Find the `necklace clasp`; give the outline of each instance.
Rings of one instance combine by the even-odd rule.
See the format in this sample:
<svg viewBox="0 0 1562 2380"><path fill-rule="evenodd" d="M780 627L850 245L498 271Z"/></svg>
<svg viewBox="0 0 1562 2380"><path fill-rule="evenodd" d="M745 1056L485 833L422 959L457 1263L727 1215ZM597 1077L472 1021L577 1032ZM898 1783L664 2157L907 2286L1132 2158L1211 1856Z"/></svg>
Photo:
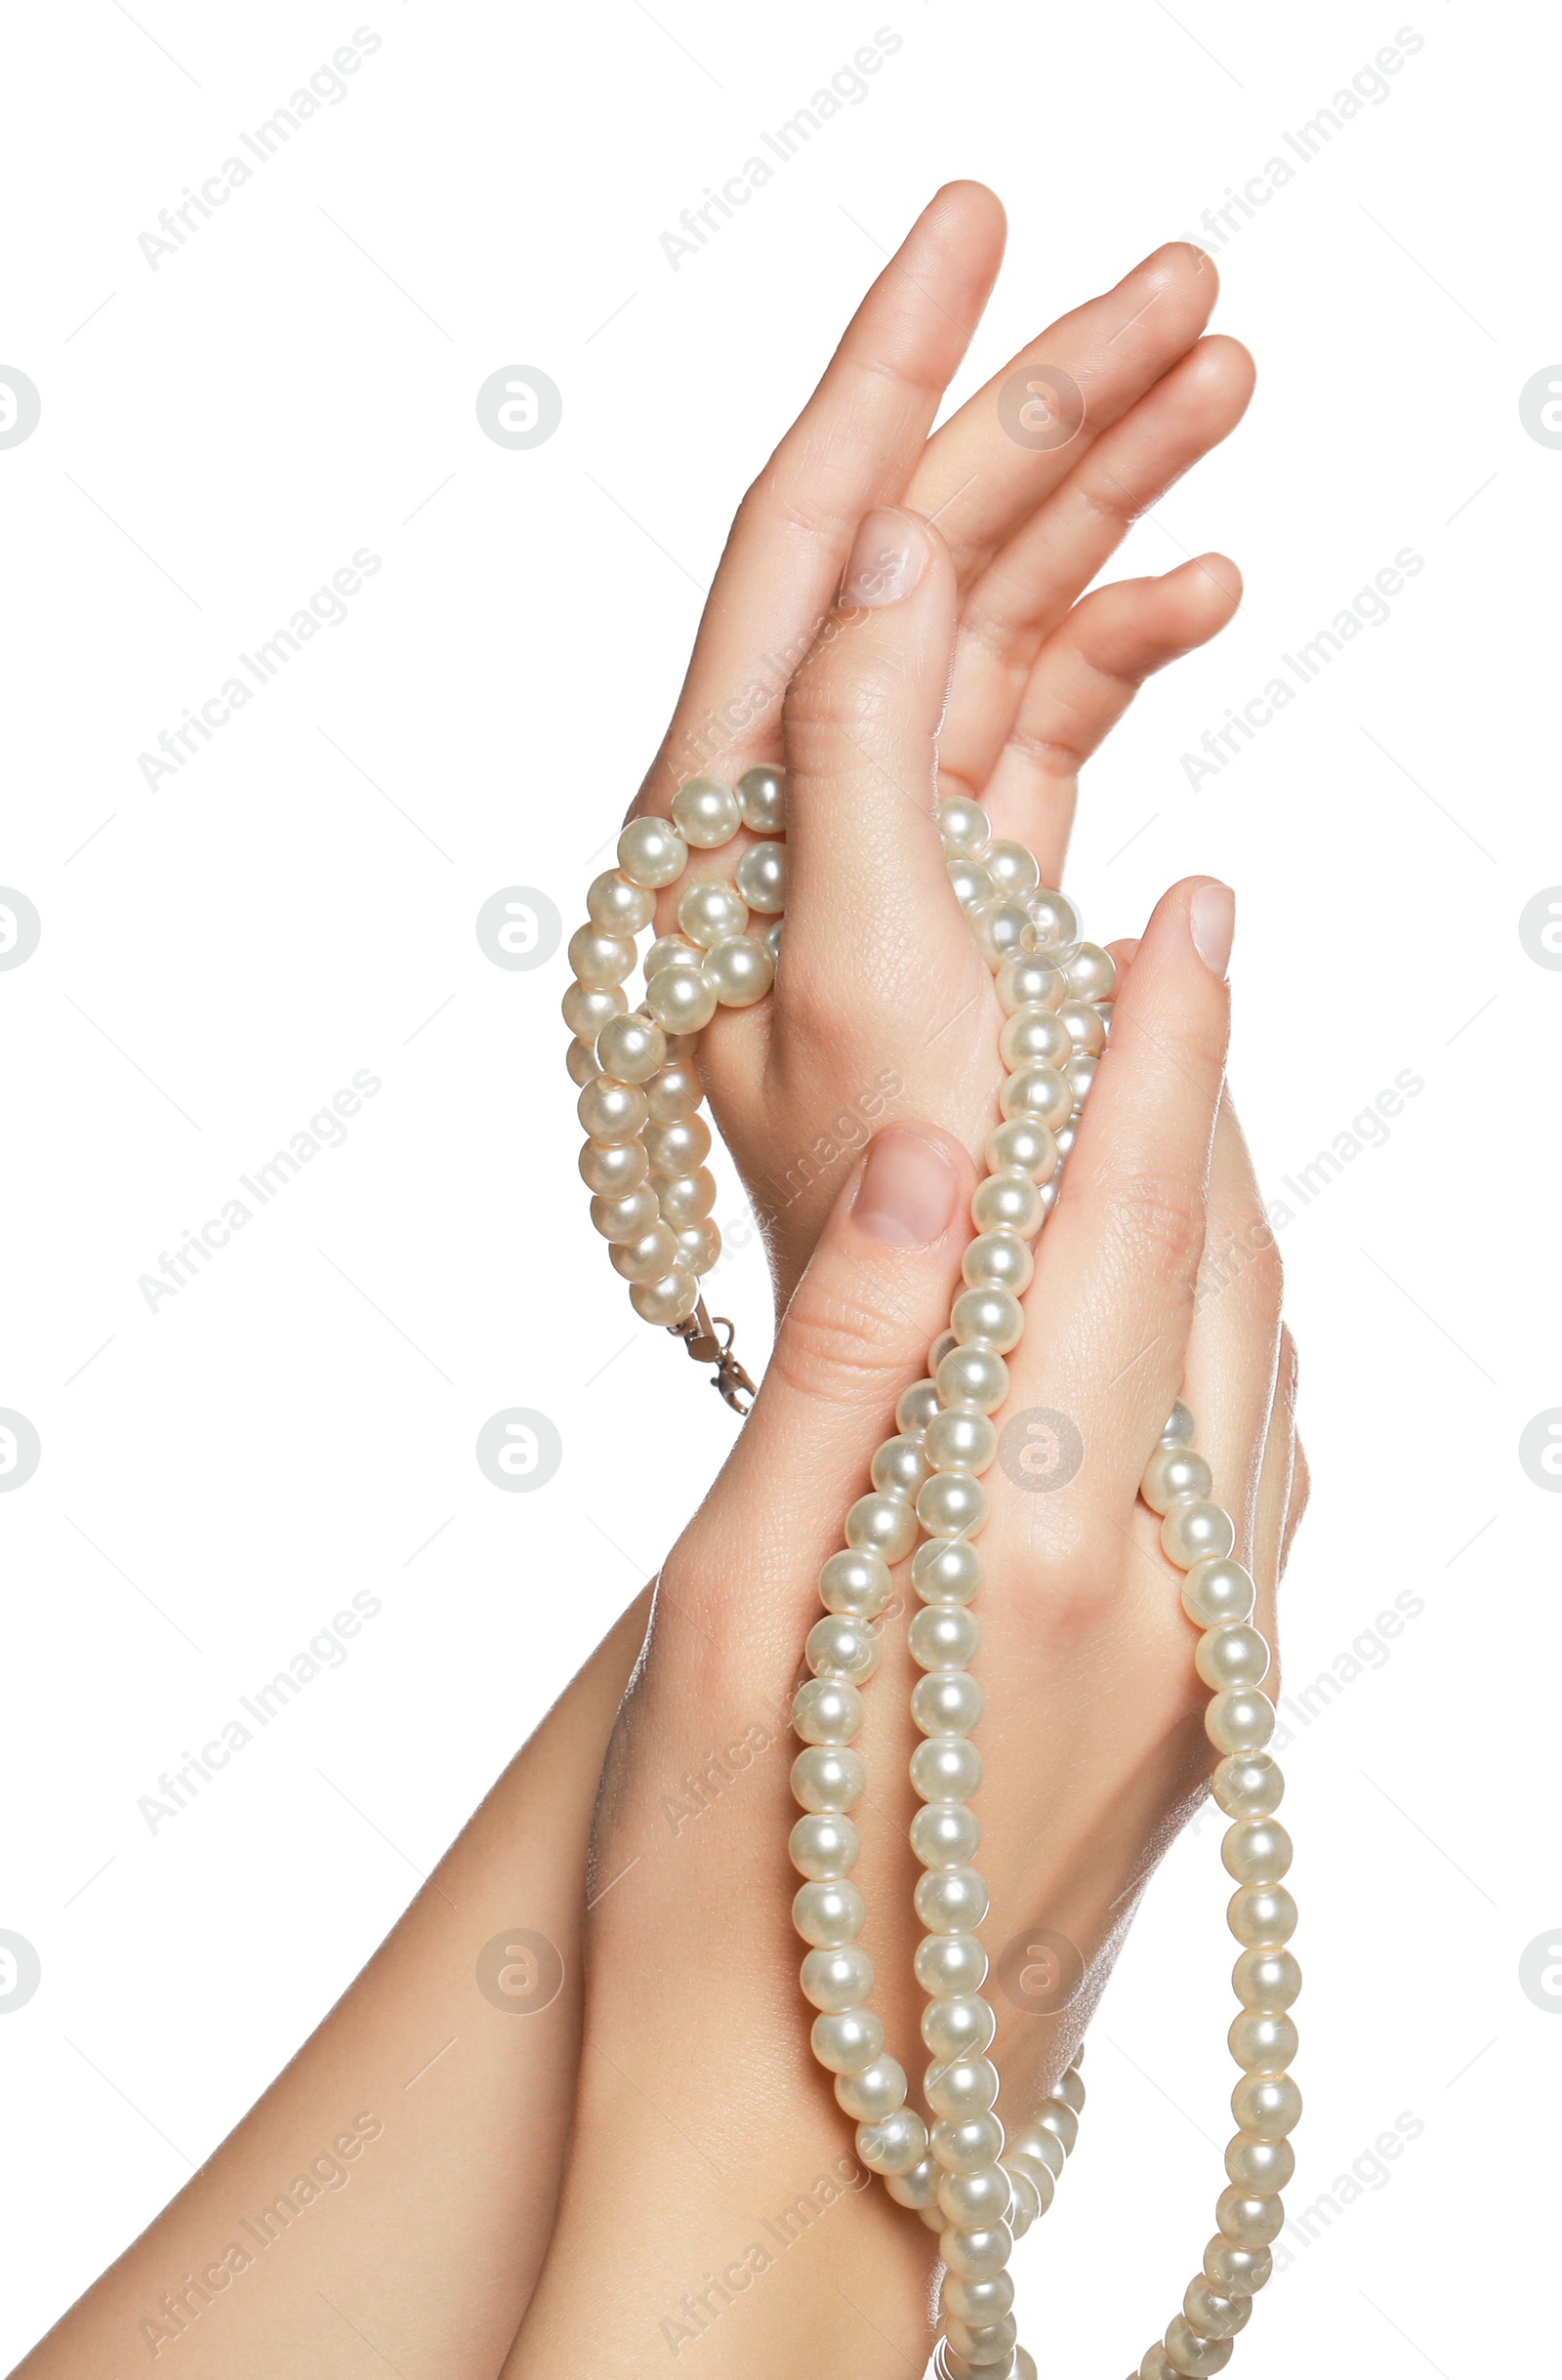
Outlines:
<svg viewBox="0 0 1562 2380"><path fill-rule="evenodd" d="M755 1383L732 1352L734 1326L728 1318L711 1318L702 1297L693 1314L681 1323L671 1327L672 1334L681 1337L693 1361L716 1364L712 1382L731 1408L741 1416L746 1416L758 1391ZM724 1339L717 1334L724 1331Z"/></svg>

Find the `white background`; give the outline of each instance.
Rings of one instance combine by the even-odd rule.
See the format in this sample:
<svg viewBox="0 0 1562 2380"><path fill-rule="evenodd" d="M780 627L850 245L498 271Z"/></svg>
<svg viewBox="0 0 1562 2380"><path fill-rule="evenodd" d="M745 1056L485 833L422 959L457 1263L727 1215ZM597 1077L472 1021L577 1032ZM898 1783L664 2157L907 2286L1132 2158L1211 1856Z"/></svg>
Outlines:
<svg viewBox="0 0 1562 2380"><path fill-rule="evenodd" d="M554 11L378 3L379 51L279 155L154 271L137 239L351 35L352 13L88 1L9 21L1 138L11 277L2 355L42 390L40 427L0 458L4 543L0 874L42 917L37 954L0 978L6 1212L0 1398L41 1433L37 1475L0 1501L6 1850L0 1922L38 1948L42 1988L6 2019L0 2352L18 2356L182 2182L314 2024L693 1505L733 1426L691 1367L634 1322L586 1219L557 1010L566 963L505 972L476 944L477 907L506 884L545 889L571 924L669 708L733 503L806 392L863 287L940 180L980 176L1010 207L1010 258L956 398L1052 316L1220 205L1401 30L1388 8L956 8L946 0L742 12L702 0ZM1327 2369L1457 2380L1519 2362L1543 2324L1557 2185L1545 2145L1562 2028L1520 1991L1520 1953L1562 1916L1551 1790L1557 1505L1520 1468L1520 1429L1562 1399L1553 1208L1558 975L1520 947L1519 912L1562 875L1551 726L1561 455L1524 431L1519 390L1560 355L1553 198L1557 31L1539 13L1420 3L1405 67L1221 252L1217 322L1255 349L1261 388L1241 433L1132 533L1124 571L1218 546L1242 561L1249 598L1228 635L1152 688L1091 773L1070 882L1098 936L1135 930L1167 882L1209 869L1239 888L1235 1085L1268 1195L1295 1210L1283 1231L1316 1487L1285 1598L1288 1686L1328 1670L1398 1591L1425 1608L1288 1752L1306 1973L1298 2207L1408 2113L1421 2137L1275 2280L1238 2360L1280 2380ZM1207 1822L1159 1878L1090 2038L1090 2118L1058 2206L1021 2252L1023 2331L1048 2368L1118 2373L1161 2328L1209 2230L1228 2086L1223 1882ZM154 1835L137 1803L358 1591L384 1604L337 1667ZM658 239L884 23L903 39L869 90L678 271ZM195 1281L150 1313L137 1281L362 1068L382 1092ZM384 565L278 677L154 792L136 761L363 546ZM1407 546L1425 567L1295 702L1196 792L1179 762ZM478 1426L510 1405L550 1415L565 1457L543 1492L500 1495L473 1460ZM560 431L519 454L480 434L474 391L505 364L539 366L564 393ZM1305 1210L1282 1186L1406 1068L1425 1090ZM766 1287L754 1246L722 1271L721 1299L761 1346Z"/></svg>

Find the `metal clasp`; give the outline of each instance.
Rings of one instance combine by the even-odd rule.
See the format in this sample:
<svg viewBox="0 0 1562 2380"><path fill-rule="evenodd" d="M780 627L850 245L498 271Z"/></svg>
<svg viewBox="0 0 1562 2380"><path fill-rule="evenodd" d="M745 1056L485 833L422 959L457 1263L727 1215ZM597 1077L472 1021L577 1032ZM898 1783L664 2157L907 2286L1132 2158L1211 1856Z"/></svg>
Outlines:
<svg viewBox="0 0 1562 2380"><path fill-rule="evenodd" d="M727 1404L741 1416L747 1415L758 1388L732 1351L734 1326L728 1318L718 1317L713 1321L702 1297L697 1305L694 1314L678 1325L671 1326L672 1334L683 1339L690 1357L701 1363L715 1363L713 1381ZM724 1339L717 1334L724 1330Z"/></svg>

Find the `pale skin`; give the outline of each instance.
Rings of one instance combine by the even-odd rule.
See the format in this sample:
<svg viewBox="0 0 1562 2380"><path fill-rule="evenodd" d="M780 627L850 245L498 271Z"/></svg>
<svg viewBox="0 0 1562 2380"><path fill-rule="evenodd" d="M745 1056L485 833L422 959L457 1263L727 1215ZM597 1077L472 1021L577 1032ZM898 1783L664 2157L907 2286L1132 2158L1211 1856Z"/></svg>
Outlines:
<svg viewBox="0 0 1562 2380"><path fill-rule="evenodd" d="M933 792L969 792L1060 881L1081 766L1150 674L1219 631L1240 599L1236 568L1217 554L1086 594L1131 519L1237 424L1253 385L1246 351L1203 331L1216 293L1210 261L1173 245L1043 334L935 433L930 424L999 267L1003 211L979 185L940 191L864 302L813 399L741 507L667 738L636 809L664 809L681 778L784 759L790 771L788 928L776 992L756 1010L722 1012L701 1046L713 1112L768 1228L781 1322L763 1391L713 1491L664 1566L528 1744L355 1985L227 2142L20 2368L31 2380L139 2368L151 2317L189 2380L255 2368L354 2376L390 2361L413 2380L637 2376L669 2358L673 2320L703 2374L813 2375L831 2360L886 2380L925 2355L936 2237L882 2193L845 2183L852 2130L809 2058L790 1909L788 1704L822 1560L949 1307L999 1078L997 1002L943 876ZM980 1813L993 1949L1045 1915L1090 1962L1082 1995L1060 2019L1020 2014L997 1994L1006 2111L1027 2115L1079 2038L1143 1883L1209 1774L1190 1630L1135 1484L1174 1398L1185 1392L1272 1629L1274 1589L1304 1495L1277 1261L1225 1089L1224 890L1193 879L1169 892L1125 963L1112 1045L1040 1255L1009 1406L1059 1409L1080 1427L1087 1458L1065 1492L1027 1496L991 1477ZM890 2047L920 2072L910 1892L909 1659L895 1621L870 1694L862 1882ZM383 2126L301 2223L220 2288L200 2281L239 2230L365 2113ZM518 1921L558 1945L566 1980L552 2007L523 2021L489 2007L473 1981L482 1946ZM1028 360L1063 368L1085 392L1086 423L1066 446L1038 453L1005 435L993 392ZM789 1196L785 1177L850 1098L888 1070L899 1083L873 1148ZM921 559L918 583L896 603L833 608L865 514L870 542L898 535ZM796 2246L740 2288L719 2281L772 2212L834 2173L843 2195ZM751 1755L690 1819L680 1781L740 1741ZM669 1396L709 1394L671 1342ZM1243 1258L1223 1289L1200 1259L1234 1243ZM792 651L802 666L772 687L757 656Z"/></svg>

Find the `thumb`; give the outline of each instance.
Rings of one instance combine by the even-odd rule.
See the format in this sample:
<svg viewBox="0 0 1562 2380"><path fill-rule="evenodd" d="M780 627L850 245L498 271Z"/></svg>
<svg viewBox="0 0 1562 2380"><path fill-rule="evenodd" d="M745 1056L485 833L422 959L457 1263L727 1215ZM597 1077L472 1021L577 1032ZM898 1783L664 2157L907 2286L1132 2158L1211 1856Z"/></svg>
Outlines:
<svg viewBox="0 0 1562 2380"><path fill-rule="evenodd" d="M958 1142L933 1125L893 1124L880 1130L843 1189L780 1325L763 1383L737 1445L682 1548L686 1594L697 1578L707 1581L721 1635L730 1638L737 1605L748 1645L778 1632L795 1660L797 1618L807 1609L823 1560L840 1547L846 1510L870 1489L869 1466L880 1443L894 1433L894 1409L903 1390L925 1376L930 1344L946 1327L971 1230L969 1206L976 1179L971 1158Z"/></svg>

